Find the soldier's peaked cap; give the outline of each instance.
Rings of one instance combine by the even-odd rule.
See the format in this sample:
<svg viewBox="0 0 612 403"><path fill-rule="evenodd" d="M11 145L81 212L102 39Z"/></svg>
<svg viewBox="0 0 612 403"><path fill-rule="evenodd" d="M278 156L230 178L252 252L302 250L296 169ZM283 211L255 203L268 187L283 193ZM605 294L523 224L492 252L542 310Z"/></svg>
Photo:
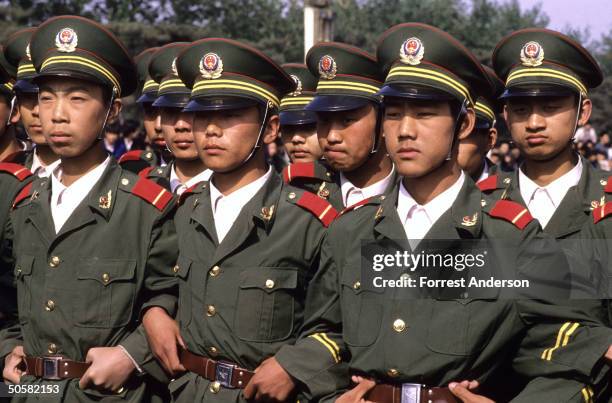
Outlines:
<svg viewBox="0 0 612 403"><path fill-rule="evenodd" d="M162 46L153 54L149 64L149 73L153 80L159 83L157 98L152 106L161 107L165 107L184 108L188 103L191 91L187 88L178 75L177 66L177 58L180 52L186 48L189 44L188 42L176 42Z"/></svg>
<svg viewBox="0 0 612 403"><path fill-rule="evenodd" d="M113 89L118 97L128 96L136 90L138 84L136 67L130 55L124 45L106 27L92 20L77 16L58 16L50 19L40 25L32 37L30 45L32 60L39 76L70 76L99 83Z"/></svg>
<svg viewBox="0 0 612 403"><path fill-rule="evenodd" d="M305 64L292 63L288 63L281 66L292 78L296 83L296 90L284 95L280 104L280 112L279 116L281 125L303 125L316 123L316 114L310 111L306 111L305 108L314 97L316 91L317 81L316 77L310 72Z"/></svg>
<svg viewBox="0 0 612 403"><path fill-rule="evenodd" d="M496 115L502 112L502 102L498 99L504 91L504 84L490 67L482 65L486 72L492 85L490 92L481 94L477 94L477 99L474 107L477 119L476 124L476 128L481 129L488 129L493 127L496 120Z"/></svg>
<svg viewBox="0 0 612 403"><path fill-rule="evenodd" d="M492 57L493 66L497 74L507 85L503 97L521 96L560 95L575 93L586 95L589 88L594 88L600 85L603 80L603 74L597 62L589 52L574 40L556 31L539 28L529 28L520 30L510 34L501 40L494 49Z"/></svg>
<svg viewBox="0 0 612 403"><path fill-rule="evenodd" d="M451 35L435 27L420 23L403 23L390 28L379 37L377 48L377 60L387 77L380 95L414 98L434 99L441 94L461 102L467 100L473 107L477 93L489 93L491 84L481 64L470 51Z"/></svg>
<svg viewBox="0 0 612 403"><path fill-rule="evenodd" d="M306 63L310 72L318 78L315 98L305 109L318 112L350 110L358 108L370 103L379 103L381 99L377 94L384 79L374 56L356 47L342 43L334 42L320 42L312 47L308 52L306 58Z"/></svg>
<svg viewBox="0 0 612 403"><path fill-rule="evenodd" d="M179 54L177 61L177 70L182 81L191 89L191 101L184 110L192 111L216 109L235 108L258 104L268 104L275 110L279 108L281 96L296 89L296 84L290 76L274 61L260 51L248 45L233 40L222 38L207 38L192 43Z"/></svg>
<svg viewBox="0 0 612 403"><path fill-rule="evenodd" d="M38 92L38 87L30 81L36 76L36 70L31 60L29 46L31 38L36 29L35 27L22 29L17 31L8 37L4 45L4 53L6 60L16 69L16 77L17 81L13 89L24 92L33 93Z"/></svg>
<svg viewBox="0 0 612 403"><path fill-rule="evenodd" d="M152 79L149 73L149 63L153 54L160 48L154 47L146 49L134 57L137 68L139 88L142 95L137 99L136 103L151 103L156 100L159 83Z"/></svg>

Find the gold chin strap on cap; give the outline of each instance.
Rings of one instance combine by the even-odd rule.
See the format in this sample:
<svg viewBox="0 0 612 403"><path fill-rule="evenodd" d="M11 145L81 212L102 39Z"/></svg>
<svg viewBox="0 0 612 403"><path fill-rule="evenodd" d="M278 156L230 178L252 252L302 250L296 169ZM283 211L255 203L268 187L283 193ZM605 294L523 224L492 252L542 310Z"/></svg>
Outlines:
<svg viewBox="0 0 612 403"><path fill-rule="evenodd" d="M583 100L581 91L580 93L579 91L578 101L578 105L575 123L573 132L572 137L569 142L572 143L575 141L575 136L576 134L581 113L582 105L582 100Z"/></svg>
<svg viewBox="0 0 612 403"><path fill-rule="evenodd" d="M447 156L444 161L448 161L451 160L452 150L456 141L458 134L459 126L461 122L461 118L467 113L467 108L468 100L467 98L462 101L461 107L454 124L453 133L453 137L449 149Z"/></svg>

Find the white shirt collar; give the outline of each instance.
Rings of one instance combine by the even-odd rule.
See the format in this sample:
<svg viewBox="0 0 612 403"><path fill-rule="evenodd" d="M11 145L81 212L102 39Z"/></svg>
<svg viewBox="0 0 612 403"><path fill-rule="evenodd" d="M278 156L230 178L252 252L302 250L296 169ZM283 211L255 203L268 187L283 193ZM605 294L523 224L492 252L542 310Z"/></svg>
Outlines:
<svg viewBox="0 0 612 403"><path fill-rule="evenodd" d="M578 157L578 163L569 171L546 186L540 186L524 174L522 166L518 171L520 193L528 208L531 200L532 200L535 193L539 188L544 190L556 208L560 205L568 190L579 183L583 169L582 161Z"/></svg>
<svg viewBox="0 0 612 403"><path fill-rule="evenodd" d="M385 193L393 177L395 168L392 165L392 169L387 176L379 181L364 188L359 188L350 182L341 171L340 176L342 199L345 208L367 198ZM350 195L349 192L352 193L354 192L359 196L349 204L348 201Z"/></svg>
<svg viewBox="0 0 612 403"><path fill-rule="evenodd" d="M196 184L200 182L209 180L213 172L209 169L204 170L184 183L181 182L175 170L175 165L173 162L170 172L170 187L172 192L180 195L187 189Z"/></svg>
<svg viewBox="0 0 612 403"><path fill-rule="evenodd" d="M211 179L210 184L211 206L214 214L216 210L216 206L221 199L228 201L236 202L236 206L240 206L240 209L246 205L252 198L263 186L272 174L272 168L270 165L268 171L262 176L254 181L227 195L223 195L215 186Z"/></svg>
<svg viewBox="0 0 612 403"><path fill-rule="evenodd" d="M465 181L465 175L462 170L460 176L455 183L424 205L420 206L403 185L403 181L400 181L400 189L398 197L397 210L402 223L405 223L409 213L414 206L422 207L425 211L432 225L452 206L458 196Z"/></svg>
<svg viewBox="0 0 612 403"><path fill-rule="evenodd" d="M81 203L100 179L110 162L110 157L107 157L102 163L78 179L69 186L65 186L61 181L62 173L62 169L61 164L54 169L51 175L51 210L55 228L57 234L68 219L77 206Z"/></svg>
<svg viewBox="0 0 612 403"><path fill-rule="evenodd" d="M35 148L33 152L33 159L32 163L31 172L35 174L39 177L49 177L54 170L58 167L61 162L59 158L57 160L46 166L42 162L39 158Z"/></svg>

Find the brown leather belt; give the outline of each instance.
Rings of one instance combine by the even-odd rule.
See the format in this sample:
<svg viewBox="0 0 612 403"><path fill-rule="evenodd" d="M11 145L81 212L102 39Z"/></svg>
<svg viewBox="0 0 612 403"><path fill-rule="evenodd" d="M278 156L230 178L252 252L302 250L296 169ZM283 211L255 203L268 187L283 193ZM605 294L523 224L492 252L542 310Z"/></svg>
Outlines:
<svg viewBox="0 0 612 403"><path fill-rule="evenodd" d="M435 387L429 388L420 384L405 383L401 385L378 384L365 396L367 400L377 403L460 403L460 400L453 395L447 387Z"/></svg>
<svg viewBox="0 0 612 403"><path fill-rule="evenodd" d="M61 356L50 356L36 357L26 356L24 360L26 364L26 370L27 374L46 380L59 380L73 378L81 378L91 364L88 363L75 361L67 359Z"/></svg>
<svg viewBox="0 0 612 403"><path fill-rule="evenodd" d="M197 374L214 383L215 387L223 386L229 388L244 388L248 383L255 373L251 371L241 368L234 364L226 362L213 360L206 357L194 354L186 350L180 351L180 362L186 369Z"/></svg>

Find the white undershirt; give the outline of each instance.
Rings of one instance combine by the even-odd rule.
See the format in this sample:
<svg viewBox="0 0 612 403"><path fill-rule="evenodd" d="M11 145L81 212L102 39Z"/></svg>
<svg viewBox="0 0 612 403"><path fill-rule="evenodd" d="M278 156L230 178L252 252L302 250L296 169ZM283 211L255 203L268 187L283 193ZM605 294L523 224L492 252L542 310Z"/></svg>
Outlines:
<svg viewBox="0 0 612 403"><path fill-rule="evenodd" d="M178 195L180 195L186 190L192 186L200 182L209 180L213 172L209 169L206 169L190 179L184 183L182 183L175 171L175 164L172 164L170 175L170 187L172 192Z"/></svg>
<svg viewBox="0 0 612 403"><path fill-rule="evenodd" d="M383 179L375 183L364 188L358 188L350 182L342 172L340 173L340 177L342 200L345 207L351 206L367 198L383 194L387 189L394 173L394 167L393 165L391 172Z"/></svg>
<svg viewBox="0 0 612 403"><path fill-rule="evenodd" d="M77 207L90 192L95 185L100 179L104 171L110 162L110 157L107 157L101 164L78 179L68 187L65 186L61 183L62 171L60 164L52 173L51 178L51 212L56 233L59 233L62 227Z"/></svg>
<svg viewBox="0 0 612 403"><path fill-rule="evenodd" d="M526 204L532 216L538 219L543 229L545 228L570 188L577 185L581 178L583 167L580 157L577 164L569 171L546 186L541 187L524 174L522 168L519 168L518 179L519 177L519 187L521 195Z"/></svg>
<svg viewBox="0 0 612 403"><path fill-rule="evenodd" d="M54 170L58 167L61 162L59 158L55 161L48 165L44 165L37 155L36 149L34 149L33 156L31 171L33 173L39 177L49 177Z"/></svg>
<svg viewBox="0 0 612 403"><path fill-rule="evenodd" d="M411 246L414 249L425 236L438 219L453 205L460 192L465 180L465 175L462 171L460 176L454 184L424 205L419 205L403 185L403 180L400 184L400 189L398 197L397 210L405 232Z"/></svg>
<svg viewBox="0 0 612 403"><path fill-rule="evenodd" d="M220 244L227 234L239 215L242 209L255 195L265 184L272 174L272 167L270 166L267 172L262 176L254 181L227 195L223 195L214 185L212 181L210 183L210 188L211 206L214 218L217 237Z"/></svg>

